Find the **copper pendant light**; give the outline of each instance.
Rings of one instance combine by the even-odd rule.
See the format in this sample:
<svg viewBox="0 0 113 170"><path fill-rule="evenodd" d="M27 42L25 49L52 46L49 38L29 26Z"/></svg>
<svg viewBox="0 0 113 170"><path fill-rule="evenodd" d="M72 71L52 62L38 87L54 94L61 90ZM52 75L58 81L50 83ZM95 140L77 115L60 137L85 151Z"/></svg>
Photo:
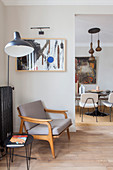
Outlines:
<svg viewBox="0 0 113 170"><path fill-rule="evenodd" d="M97 52L101 51L103 49L100 47L100 43L99 36L100 28L92 28L88 30L89 31L87 32L91 34L91 40L89 53L92 55L89 57L89 61L94 61L95 59L95 57L93 55L94 52L92 38L92 34L99 33L98 34L98 45L96 49Z"/></svg>
<svg viewBox="0 0 113 170"><path fill-rule="evenodd" d="M92 53L90 57L89 56L89 61L95 61L95 58Z"/></svg>
<svg viewBox="0 0 113 170"><path fill-rule="evenodd" d="M92 33L91 35L91 40L89 53L92 54L94 53L93 45L92 38Z"/></svg>
<svg viewBox="0 0 113 170"><path fill-rule="evenodd" d="M98 34L98 39L97 43L98 45L96 49L94 49L98 52L100 52L102 49L100 46L99 33Z"/></svg>

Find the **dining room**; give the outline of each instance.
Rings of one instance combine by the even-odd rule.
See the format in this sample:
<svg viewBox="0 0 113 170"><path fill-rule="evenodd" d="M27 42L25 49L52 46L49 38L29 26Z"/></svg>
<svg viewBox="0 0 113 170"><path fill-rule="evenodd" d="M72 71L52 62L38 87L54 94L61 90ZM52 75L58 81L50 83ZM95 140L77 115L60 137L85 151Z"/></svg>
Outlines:
<svg viewBox="0 0 113 170"><path fill-rule="evenodd" d="M85 15L81 14L83 15L76 15L75 18L75 73L75 115L76 125L80 126L83 125L113 125L112 99L110 99L110 95L112 94L113 88L112 83L113 85L113 80L112 76L113 72L113 25L112 23L113 15ZM85 107L85 105L82 107L83 117L82 116L80 103L81 101L81 97L83 93L97 94L98 98L97 103L96 101L97 106L89 107L90 108ZM111 102L110 108L105 105L107 102Z"/></svg>

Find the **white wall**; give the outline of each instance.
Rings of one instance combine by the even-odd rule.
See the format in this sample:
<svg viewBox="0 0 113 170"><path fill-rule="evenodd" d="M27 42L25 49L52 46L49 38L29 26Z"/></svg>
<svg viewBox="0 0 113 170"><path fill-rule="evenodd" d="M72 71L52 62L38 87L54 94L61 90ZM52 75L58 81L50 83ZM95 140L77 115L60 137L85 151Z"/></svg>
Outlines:
<svg viewBox="0 0 113 170"><path fill-rule="evenodd" d="M94 7L96 6L91 7L87 6L27 6L29 7L21 6L16 7L12 6L8 6L10 7L6 7L6 21L7 25L6 40L7 42L14 38L12 34L16 30L20 32L22 37L27 38L38 38L39 36L36 30L31 30L30 27L33 26L49 26L52 28L47 31L44 37L51 38L51 37L58 38L65 38L67 41L66 72L49 72L51 73L45 72L15 72L15 60L12 58L10 58L10 84L15 87L14 94L14 131L18 131L19 127L19 119L17 115L16 107L21 104L35 100L40 99L44 102L45 106L48 106L48 108L59 109L69 109L69 116L73 121L73 125L71 130L75 130L74 126L75 122L75 85L74 81L75 75L75 67L74 63L75 51L75 41L74 43L75 37L75 14L113 14L113 7L109 6L101 7L103 6Z"/></svg>
<svg viewBox="0 0 113 170"><path fill-rule="evenodd" d="M95 54L97 61L97 82L96 85L90 85L85 85L86 89L86 90L95 89L97 84L99 86L101 90L108 90L113 91L113 47L102 47L102 51L98 53L99 52L95 52L94 56ZM80 57L84 56L86 57L90 55L88 53L89 47L76 47L76 52L75 56L77 57L81 56Z"/></svg>
<svg viewBox="0 0 113 170"><path fill-rule="evenodd" d="M46 107L54 109L69 109L69 117L71 117L73 121L73 131L75 126L74 105L74 78L73 74L74 70L74 55L71 49L73 43L73 50L74 48L73 38L70 33L74 32L74 15L70 14L65 18L67 14L67 8L62 9L62 7L56 7L54 6L50 7L46 6L40 7L7 7L7 31L8 29L7 36L7 41L10 41L12 38L12 33L16 30L18 30L24 38L35 38L39 37L37 30L31 30L30 27L35 26L50 26L51 29L44 32L47 32L44 37L52 38L64 38L67 40L67 44L68 48L67 47L66 66L66 72L15 72L15 60L12 58L10 58L10 83L15 87L14 94L14 131L17 131L19 128L19 121L18 114L16 108L18 105L40 99L43 101Z"/></svg>
<svg viewBox="0 0 113 170"><path fill-rule="evenodd" d="M0 86L1 86L5 85L6 75L5 73L6 69L5 70L6 67L5 63L6 59L5 61L4 50L4 41L5 27L5 8L1 1L0 2Z"/></svg>

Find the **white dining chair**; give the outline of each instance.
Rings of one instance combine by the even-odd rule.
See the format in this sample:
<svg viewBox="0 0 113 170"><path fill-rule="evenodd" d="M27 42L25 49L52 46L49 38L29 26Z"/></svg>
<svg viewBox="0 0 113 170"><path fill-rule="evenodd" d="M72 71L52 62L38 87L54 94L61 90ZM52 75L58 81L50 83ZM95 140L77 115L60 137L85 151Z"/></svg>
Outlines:
<svg viewBox="0 0 113 170"><path fill-rule="evenodd" d="M111 113L113 105L113 93L110 93L108 97L108 101L104 101L103 103L104 107L104 113L105 111L105 107L108 107L109 109L110 121L111 123Z"/></svg>
<svg viewBox="0 0 113 170"><path fill-rule="evenodd" d="M84 108L89 108L87 109L92 108L94 108L94 111L97 106L98 108L98 94L94 93L83 93L82 95L81 93L80 103L79 101L80 111L80 117L82 112L81 122L82 121L83 123L83 116ZM97 121L97 115L96 117L96 123Z"/></svg>

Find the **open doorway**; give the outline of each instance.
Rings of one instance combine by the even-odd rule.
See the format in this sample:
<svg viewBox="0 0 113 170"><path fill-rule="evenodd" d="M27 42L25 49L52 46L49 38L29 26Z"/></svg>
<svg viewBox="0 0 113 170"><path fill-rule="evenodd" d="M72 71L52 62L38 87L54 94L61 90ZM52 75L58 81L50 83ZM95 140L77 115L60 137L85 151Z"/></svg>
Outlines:
<svg viewBox="0 0 113 170"><path fill-rule="evenodd" d="M98 117L98 121L97 123L95 117L86 115L84 113L84 121L82 122L81 120L79 104L79 100L81 95L81 93L90 91L94 91L98 88L104 95L107 91L107 95L103 96L102 97L98 102L98 107L100 111L104 112L109 113L109 108L103 111L103 101L107 101L110 93L113 91L113 77L112 79L113 71L113 26L112 22L113 18L113 15L76 15L75 18L75 71L75 105L76 123L77 125L86 124L92 125L93 124L102 125L107 123L108 124L112 124L113 122L113 114L111 111L111 123L110 120L110 115L106 116L100 116ZM88 61L91 56L92 55L88 52L91 48L91 41L92 43L92 47L94 50L93 56L95 57L95 64L94 62L90 62L90 64ZM98 28L100 29L99 33L91 34L87 31L93 28ZM99 51L99 52L95 50L97 48L98 44L98 39L99 41L99 46L103 49ZM88 80L86 75L90 74L91 79L90 81ZM91 77L91 70L93 70L94 77ZM83 85L82 92L80 88L82 84Z"/></svg>

